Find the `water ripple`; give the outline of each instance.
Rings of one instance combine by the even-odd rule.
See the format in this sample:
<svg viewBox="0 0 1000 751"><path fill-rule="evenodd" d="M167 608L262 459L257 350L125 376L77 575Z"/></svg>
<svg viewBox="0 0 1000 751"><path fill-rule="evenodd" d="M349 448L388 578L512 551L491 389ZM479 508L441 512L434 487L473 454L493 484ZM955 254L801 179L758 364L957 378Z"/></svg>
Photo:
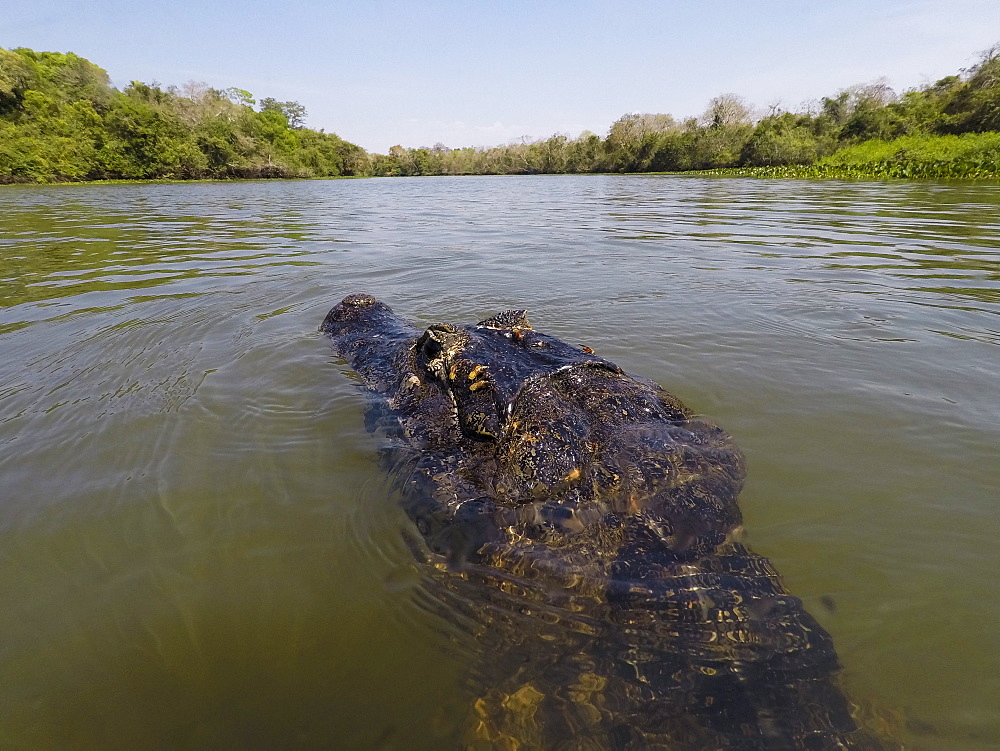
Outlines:
<svg viewBox="0 0 1000 751"><path fill-rule="evenodd" d="M141 747L151 731L181 748L238 746L240 726L274 742L298 737L306 747L447 748L471 691L463 664L484 645L469 640L475 626L416 563L406 542L408 527L375 463L375 444L362 427L363 397L316 330L326 311L348 292L371 291L420 324L472 321L506 308L526 308L537 328L594 349L631 371L657 380L732 431L749 458L750 480L742 501L753 546L774 559L794 592L815 603L836 599L835 611L814 608L834 637L854 694L904 708L917 726L935 728L942 747L986 748L1000 733L997 656L984 649L1000 616L991 576L996 567L1000 374L1000 185L776 181L647 176L555 176L17 188L0 189L0 601L1 736L20 747Z"/></svg>

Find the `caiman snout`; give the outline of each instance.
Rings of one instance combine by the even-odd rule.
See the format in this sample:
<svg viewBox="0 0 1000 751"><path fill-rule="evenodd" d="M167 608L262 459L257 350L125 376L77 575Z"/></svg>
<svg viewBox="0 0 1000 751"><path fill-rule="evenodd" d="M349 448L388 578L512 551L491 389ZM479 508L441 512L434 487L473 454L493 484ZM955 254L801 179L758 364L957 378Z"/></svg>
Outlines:
<svg viewBox="0 0 1000 751"><path fill-rule="evenodd" d="M389 385L398 381L399 369L397 358L407 344L412 342L418 332L407 322L396 315L389 306L369 294L350 294L328 312L319 330L330 337L338 354L346 359L368 384L380 391L387 391Z"/></svg>
<svg viewBox="0 0 1000 751"><path fill-rule="evenodd" d="M375 312L391 313L391 309L371 295L363 294L353 294L344 298L340 303L330 310L320 328L322 332L332 336L337 336L346 329L356 327Z"/></svg>

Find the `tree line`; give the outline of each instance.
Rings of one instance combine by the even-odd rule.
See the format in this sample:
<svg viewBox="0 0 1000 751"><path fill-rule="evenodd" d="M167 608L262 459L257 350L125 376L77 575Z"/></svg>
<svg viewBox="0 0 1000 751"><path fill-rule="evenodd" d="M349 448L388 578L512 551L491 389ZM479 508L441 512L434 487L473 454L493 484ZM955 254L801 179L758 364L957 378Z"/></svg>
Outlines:
<svg viewBox="0 0 1000 751"><path fill-rule="evenodd" d="M0 49L0 182L31 182L115 179L187 179L210 178L315 177L368 174L369 157L363 149L330 134L302 127L306 112L300 103L264 98L257 103L249 92L239 89L218 90L194 82L180 88L133 82L122 91L112 88L107 71L74 54Z"/></svg>
<svg viewBox="0 0 1000 751"><path fill-rule="evenodd" d="M306 112L302 104L265 98L257 102L249 92L236 88L218 90L199 83L165 87L134 81L121 92L111 86L107 72L75 54L0 49L0 182L118 179L158 179L579 173L755 169L777 175L805 169L817 174L854 169L885 176L971 176L1000 174L1000 43L982 53L973 67L898 95L884 82L853 86L792 113L776 105L760 115L740 96L725 93L711 100L702 116L678 120L668 114L625 114L602 137L588 131L573 139L561 133L535 142L527 139L491 148L393 147L388 154L371 154L333 134L304 127Z"/></svg>
<svg viewBox="0 0 1000 751"><path fill-rule="evenodd" d="M851 165L888 162L888 174L923 176L953 176L1000 173L1000 140L976 135L1000 131L1000 43L982 53L977 63L968 69L898 95L884 81L849 87L793 113L774 105L761 117L741 96L726 93L711 100L704 114L679 121L669 114L626 114L613 124L604 138L588 131L573 139L560 133L543 140L517 142L488 149L449 149L440 144L430 148L408 149L393 147L388 155L372 155L371 173L381 175L578 173L593 172L675 172L758 167L780 175L779 167L814 166L842 169ZM898 149L874 146L897 143ZM893 171L891 161L899 162L899 169Z"/></svg>

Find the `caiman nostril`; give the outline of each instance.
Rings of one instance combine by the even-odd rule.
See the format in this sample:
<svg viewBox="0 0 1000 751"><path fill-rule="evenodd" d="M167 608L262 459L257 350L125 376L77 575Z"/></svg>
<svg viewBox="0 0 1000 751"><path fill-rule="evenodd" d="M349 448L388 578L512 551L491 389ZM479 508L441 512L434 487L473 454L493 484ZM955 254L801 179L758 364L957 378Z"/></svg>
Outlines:
<svg viewBox="0 0 1000 751"><path fill-rule="evenodd" d="M360 293L358 294L352 294L344 298L341 304L345 306L354 307L365 307L373 305L377 302L376 298L370 295Z"/></svg>

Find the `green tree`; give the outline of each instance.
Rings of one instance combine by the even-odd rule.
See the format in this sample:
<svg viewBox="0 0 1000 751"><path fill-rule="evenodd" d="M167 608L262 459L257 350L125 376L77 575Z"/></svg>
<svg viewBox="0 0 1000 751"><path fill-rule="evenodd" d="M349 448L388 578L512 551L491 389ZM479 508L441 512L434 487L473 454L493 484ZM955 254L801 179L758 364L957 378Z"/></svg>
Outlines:
<svg viewBox="0 0 1000 751"><path fill-rule="evenodd" d="M795 114L786 112L765 117L758 123L741 151L740 164L746 166L774 166L813 163L836 149L837 142L835 137L818 132L815 119L806 114Z"/></svg>
<svg viewBox="0 0 1000 751"><path fill-rule="evenodd" d="M225 89L220 93L235 104L242 107L252 107L256 102L251 93L243 89L233 87Z"/></svg>
<svg viewBox="0 0 1000 751"><path fill-rule="evenodd" d="M609 171L641 171L650 157L650 147L658 141L657 136L677 130L677 125L673 117L668 114L630 113L623 116L611 126L605 142L605 158L602 167Z"/></svg>
<svg viewBox="0 0 1000 751"><path fill-rule="evenodd" d="M293 128L302 128L307 114L305 107L297 102L292 101L286 102L281 102L269 97L261 100L260 105L260 111L263 113L274 113L282 115L286 120L289 126Z"/></svg>
<svg viewBox="0 0 1000 751"><path fill-rule="evenodd" d="M980 60L968 72L968 78L964 85L957 91L945 109L945 113L951 115L950 128L953 132L983 132L1000 130L1000 42L980 54Z"/></svg>
<svg viewBox="0 0 1000 751"><path fill-rule="evenodd" d="M26 60L15 52L0 48L0 116L20 107L25 93L31 85L34 77L32 69Z"/></svg>
<svg viewBox="0 0 1000 751"><path fill-rule="evenodd" d="M570 141L567 147L567 171L575 173L581 173L598 171L601 167L602 145L600 137L590 131L584 131L577 139Z"/></svg>

